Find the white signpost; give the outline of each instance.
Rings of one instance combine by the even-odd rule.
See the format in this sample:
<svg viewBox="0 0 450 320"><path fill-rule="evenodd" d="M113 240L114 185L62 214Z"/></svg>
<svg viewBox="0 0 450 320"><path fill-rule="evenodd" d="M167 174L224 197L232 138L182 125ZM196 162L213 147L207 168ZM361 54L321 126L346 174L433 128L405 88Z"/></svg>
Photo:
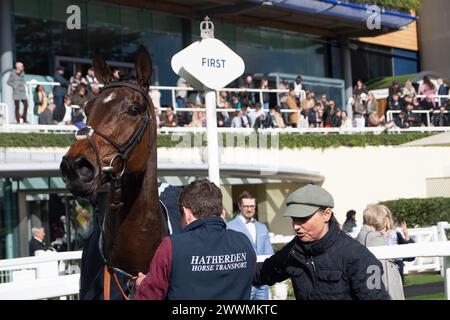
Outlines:
<svg viewBox="0 0 450 320"><path fill-rule="evenodd" d="M207 16L204 21L200 23L201 40L192 44L176 54L172 57L171 64L173 71L188 82L192 86L198 90L206 91L205 100L207 119L208 170L209 180L220 187L219 160L218 140L217 129L216 98L215 90L220 90L234 80L243 74L245 67L244 61L221 41L214 38L214 26Z"/></svg>

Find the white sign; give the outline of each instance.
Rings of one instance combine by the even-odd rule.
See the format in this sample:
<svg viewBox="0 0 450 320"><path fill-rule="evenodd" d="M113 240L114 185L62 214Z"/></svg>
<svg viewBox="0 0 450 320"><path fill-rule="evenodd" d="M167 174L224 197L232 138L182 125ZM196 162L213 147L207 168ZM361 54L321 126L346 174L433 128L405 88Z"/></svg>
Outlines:
<svg viewBox="0 0 450 320"><path fill-rule="evenodd" d="M244 73L245 67L244 61L221 41L213 38L208 38L194 43L173 56L171 63L173 71L182 77L193 86L198 89L208 88L218 90L224 87Z"/></svg>

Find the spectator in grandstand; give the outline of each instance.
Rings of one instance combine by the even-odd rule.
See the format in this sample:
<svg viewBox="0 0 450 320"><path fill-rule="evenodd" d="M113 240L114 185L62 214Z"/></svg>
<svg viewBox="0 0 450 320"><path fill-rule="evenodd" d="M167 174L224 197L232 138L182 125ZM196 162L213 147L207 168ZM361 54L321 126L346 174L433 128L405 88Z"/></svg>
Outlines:
<svg viewBox="0 0 450 320"><path fill-rule="evenodd" d="M328 101L328 98L326 94L323 94L321 97L320 101L322 105L322 108L325 110L329 109L328 108L329 102L330 102L332 101Z"/></svg>
<svg viewBox="0 0 450 320"><path fill-rule="evenodd" d="M434 95L435 97L437 91L436 87L427 75L423 78L423 82L419 89L419 95L423 95L427 97L428 98L434 98Z"/></svg>
<svg viewBox="0 0 450 320"><path fill-rule="evenodd" d="M278 107L273 107L269 109L270 125L270 127L275 128L285 128L286 126L284 122L283 118L280 113L280 108Z"/></svg>
<svg viewBox="0 0 450 320"><path fill-rule="evenodd" d="M353 128L353 124L352 120L348 117L348 113L345 111L341 111L341 128Z"/></svg>
<svg viewBox="0 0 450 320"><path fill-rule="evenodd" d="M436 109L436 105L434 101L434 98L430 96L425 97L427 98L422 99L422 100L420 103L420 109L429 112L429 116L431 120L433 123L434 111L438 109ZM425 114L423 114L423 122L428 124L427 121L427 115Z"/></svg>
<svg viewBox="0 0 450 320"><path fill-rule="evenodd" d="M86 80L89 88L92 89L92 85L96 84L97 86L99 83L99 82L97 78L95 76L95 72L93 68L92 67L87 70Z"/></svg>
<svg viewBox="0 0 450 320"><path fill-rule="evenodd" d="M263 91L262 96L263 101L260 101L261 104L266 113L269 109L270 96L268 92L264 92ZM261 80L260 89L263 90L269 90L269 83L267 78L262 78ZM259 94L258 97L260 96ZM259 101L259 98L258 99Z"/></svg>
<svg viewBox="0 0 450 320"><path fill-rule="evenodd" d="M54 103L49 103L47 108L44 109L39 115L38 119L38 123L44 125L50 125L55 123L53 115L55 108L56 107Z"/></svg>
<svg viewBox="0 0 450 320"><path fill-rule="evenodd" d="M229 112L225 110L221 111L222 112L217 113L217 119L218 127L229 127L231 126L232 114ZM231 109L231 104L229 101L225 101L223 108L226 109Z"/></svg>
<svg viewBox="0 0 450 320"><path fill-rule="evenodd" d="M186 104L186 100L188 91L186 90L177 90L176 93L176 107L179 108L184 108ZM184 78L180 77L179 76L176 86L179 88L184 88L188 87L188 83L187 82Z"/></svg>
<svg viewBox="0 0 450 320"><path fill-rule="evenodd" d="M242 118L243 114L242 110L236 110L232 119L230 127L235 128L242 128Z"/></svg>
<svg viewBox="0 0 450 320"><path fill-rule="evenodd" d="M342 230L349 233L353 232L353 228L355 228L357 227L356 220L356 211L354 210L349 210L346 214L346 220L342 226Z"/></svg>
<svg viewBox="0 0 450 320"><path fill-rule="evenodd" d="M391 87L389 87L389 90L388 101L391 101L394 94L398 95L400 97L402 93L402 91L398 82L397 81L393 81Z"/></svg>
<svg viewBox="0 0 450 320"><path fill-rule="evenodd" d="M59 125L68 125L72 124L72 106L71 108L72 102L71 97L67 95L64 97L63 108L64 112L62 115L62 119L61 121L57 121Z"/></svg>
<svg viewBox="0 0 450 320"><path fill-rule="evenodd" d="M249 191L243 191L238 198L239 215L235 218L227 223L227 228L245 234L252 244L255 251L256 255L273 255L274 251L270 242L269 232L267 226L257 220L257 211L256 198ZM253 286L250 299L253 300L269 300L269 290L268 286Z"/></svg>
<svg viewBox="0 0 450 320"><path fill-rule="evenodd" d="M63 109L62 107L64 103L64 98L68 93L69 82L66 80L64 76L65 70L63 67L58 67L54 77L54 81L60 83L60 85L58 86L53 87L54 103L55 103L57 107L56 112L57 121L61 121L61 120L63 116Z"/></svg>
<svg viewBox="0 0 450 320"><path fill-rule="evenodd" d="M119 80L120 80L120 70L116 68L114 70L113 68L112 74L114 78L114 79Z"/></svg>
<svg viewBox="0 0 450 320"><path fill-rule="evenodd" d="M250 298L252 283L251 279L256 261L255 250L246 235L226 228L226 224L222 218L225 214L222 203L222 191L212 183L206 180L193 182L184 188L179 197L179 203L182 224L184 228L183 232L171 235L163 238L152 259L149 271L146 275L139 273L136 283L137 289L135 296L137 300L149 299L154 300L246 300Z"/></svg>
<svg viewBox="0 0 450 320"><path fill-rule="evenodd" d="M384 116L380 117L378 115L376 112L373 112L369 113L367 121L368 123L368 127L381 127L385 122L385 120Z"/></svg>
<svg viewBox="0 0 450 320"><path fill-rule="evenodd" d="M15 65L15 70L11 72L7 81L7 84L13 88L13 97L15 105L15 118L17 123L20 123L21 118L24 123L28 123L27 119L28 103L26 93L26 87L25 74L24 70L25 68L23 62L17 61ZM21 116L20 112L20 105L21 101L23 105L23 111Z"/></svg>
<svg viewBox="0 0 450 320"><path fill-rule="evenodd" d="M262 114L263 118L263 122L265 121L266 115L264 111L263 112L261 103L257 102L254 107L253 109L248 109L248 116L250 119L250 126L253 127L254 127L255 123L255 121L261 117Z"/></svg>
<svg viewBox="0 0 450 320"><path fill-rule="evenodd" d="M411 81L407 80L409 81L406 81L405 86L403 89L402 94L404 96L410 96L415 97L417 94L416 90L413 85Z"/></svg>
<svg viewBox="0 0 450 320"><path fill-rule="evenodd" d="M363 225L356 239L360 243L367 247L382 246L388 245L384 235L387 231L389 227L388 209L382 205L371 205L366 208L363 214ZM401 277L395 261L382 259L381 261L383 270L378 270L379 273L383 275L382 278L384 284L392 300L404 300L404 295Z"/></svg>
<svg viewBox="0 0 450 320"><path fill-rule="evenodd" d="M167 111L163 112L160 124L160 127L177 127L178 125L178 121L177 116L174 112L174 110L173 106L169 105L166 110Z"/></svg>
<svg viewBox="0 0 450 320"><path fill-rule="evenodd" d="M330 101L326 103L326 105L324 109L323 117L324 121L324 127L332 127L333 125L333 120L335 117L336 112L335 103L333 100L330 100ZM321 103L322 107L324 106L324 102L322 99Z"/></svg>
<svg viewBox="0 0 450 320"><path fill-rule="evenodd" d="M189 124L188 127L206 127L206 116L205 112L201 111L194 111L192 114L192 120ZM199 109L203 109L203 106L201 105L197 105L193 108Z"/></svg>
<svg viewBox="0 0 450 320"><path fill-rule="evenodd" d="M255 92L241 92L240 95L240 99L241 103L245 106L254 105L256 101L255 98ZM254 83L253 76L249 74L248 74L243 78L241 79L239 84L239 88L246 89L255 89L256 87Z"/></svg>
<svg viewBox="0 0 450 320"><path fill-rule="evenodd" d="M100 92L100 86L97 84L92 84L90 88L91 88L91 91L94 96L97 96Z"/></svg>
<svg viewBox="0 0 450 320"><path fill-rule="evenodd" d="M82 129L86 127L85 120L85 115L83 109L76 105L71 105L72 110L71 119L71 123L77 127L77 128Z"/></svg>
<svg viewBox="0 0 450 320"><path fill-rule="evenodd" d="M365 85L362 81L363 80L358 80L353 90L353 93L354 97L357 97L364 93L366 94L368 93L367 89Z"/></svg>
<svg viewBox="0 0 450 320"><path fill-rule="evenodd" d="M310 184L295 191L288 196L284 216L292 218L292 226L297 236L284 247L262 263L257 263L253 285L270 285L291 278L294 293L297 300L388 300L389 296L380 278L375 279L372 271L374 267L382 270L382 265L370 251L342 231L334 216L334 199L326 190L318 186ZM373 280L379 280L380 286L371 286ZM375 276L381 277L381 272Z"/></svg>
<svg viewBox="0 0 450 320"><path fill-rule="evenodd" d="M231 122L231 127L236 128L250 128L250 125L251 121L247 114L246 113L246 107L244 107L240 110L237 110Z"/></svg>
<svg viewBox="0 0 450 320"><path fill-rule="evenodd" d="M231 100L232 105L232 109L240 110L242 106L242 105L239 99L239 96L235 95L232 95Z"/></svg>
<svg viewBox="0 0 450 320"><path fill-rule="evenodd" d="M394 94L391 99L388 103L385 109L384 114L385 118L387 118L387 115L388 111L398 111L402 110L402 105L398 94ZM394 119L398 117L397 113L394 113L393 117Z"/></svg>
<svg viewBox="0 0 450 320"><path fill-rule="evenodd" d="M437 80L438 84L438 95L445 96L447 96L449 93L449 89L442 78L440 78ZM441 97L439 106L445 106L448 98L442 98Z"/></svg>
<svg viewBox="0 0 450 320"><path fill-rule="evenodd" d="M42 85L37 85L33 96L34 104L34 115L39 116L48 106L48 98L47 94Z"/></svg>
<svg viewBox="0 0 450 320"><path fill-rule="evenodd" d="M228 100L228 92L224 91L220 91L218 95L217 103L217 107L220 108L225 108L225 104Z"/></svg>
<svg viewBox="0 0 450 320"><path fill-rule="evenodd" d="M331 127L336 128L340 128L342 125L342 110L338 109L336 109L336 111L332 118L331 123Z"/></svg>
<svg viewBox="0 0 450 320"><path fill-rule="evenodd" d="M94 94L88 90L87 89L85 84L84 83L80 83L77 87L75 93L71 95L71 99L73 104L80 107L81 109L85 108L87 103L94 98L95 98Z"/></svg>
<svg viewBox="0 0 450 320"><path fill-rule="evenodd" d="M301 102L300 106L302 110L304 110L308 111L314 108L315 104L316 104L315 93L311 91L308 91L304 100L304 101Z"/></svg>
<svg viewBox="0 0 450 320"><path fill-rule="evenodd" d="M290 88L288 89L293 89L295 92L295 96L298 104L302 103L301 98L301 93L302 91L306 91L304 86L302 83L302 77L299 75L298 74L295 80L295 81L290 84Z"/></svg>
<svg viewBox="0 0 450 320"><path fill-rule="evenodd" d="M373 112L378 113L379 109L378 109L379 107L378 102L373 92L371 92L368 94L367 107L367 111L369 114Z"/></svg>
<svg viewBox="0 0 450 320"><path fill-rule="evenodd" d="M444 106L441 106L439 110L439 113L433 115L433 123L435 127L445 127L450 126L449 113L448 115L447 111Z"/></svg>
<svg viewBox="0 0 450 320"><path fill-rule="evenodd" d="M280 93L279 95L279 99L281 106L281 110L285 110L288 109L287 101L289 94L288 92L284 93ZM282 90L289 90L289 85L288 80L284 79L278 86L277 89ZM283 120L285 124L288 124L289 122L289 117L288 113L282 113Z"/></svg>
<svg viewBox="0 0 450 320"><path fill-rule="evenodd" d="M315 108L310 109L307 114L309 125L312 128L316 128L320 127L320 125L321 121L319 112L321 105L318 101L314 107Z"/></svg>
<svg viewBox="0 0 450 320"><path fill-rule="evenodd" d="M291 88L290 87L289 95L287 99L287 105L290 110L296 112L293 112L289 113L289 123L293 128L297 128L298 125L300 108L296 98L296 94L295 89Z"/></svg>
<svg viewBox="0 0 450 320"><path fill-rule="evenodd" d="M415 243L413 239L410 238L406 222L401 220L401 227L403 234L397 231L395 222L392 214L390 210L386 207L383 208L388 214L388 225L385 232L383 234L389 246L390 245L401 245L406 244ZM402 283L404 283L404 262L411 262L415 260L415 257L410 258L396 259L395 262L396 264L402 279Z"/></svg>
<svg viewBox="0 0 450 320"><path fill-rule="evenodd" d="M406 129L409 128L409 124L406 120L405 117L405 113L402 109L397 117L394 118L394 122L397 127L402 129Z"/></svg>
<svg viewBox="0 0 450 320"><path fill-rule="evenodd" d="M402 110L406 110L406 108L408 104L412 104L413 101L413 97L408 95L400 99L401 108Z"/></svg>
<svg viewBox="0 0 450 320"><path fill-rule="evenodd" d="M70 92L70 94L72 94L77 91L76 90L77 86L81 83L85 84L86 86L87 82L86 79L83 77L81 72L79 71L73 76L71 76L69 80L71 89Z"/></svg>
<svg viewBox="0 0 450 320"><path fill-rule="evenodd" d="M356 96L354 99L354 119L355 127L360 128L364 128L366 125L367 108L364 102L361 97L362 96Z"/></svg>
<svg viewBox="0 0 450 320"><path fill-rule="evenodd" d="M43 227L38 228L34 227L33 229L32 227L32 238L29 242L29 252L30 256L34 256L36 251L41 250L45 251L49 250L49 248L44 241L46 235L45 230Z"/></svg>
<svg viewBox="0 0 450 320"><path fill-rule="evenodd" d="M414 112L413 114L413 106L410 102L409 104L407 104L404 111L405 115L405 120L408 124L408 127L413 127L420 126L420 122L418 119L418 118Z"/></svg>

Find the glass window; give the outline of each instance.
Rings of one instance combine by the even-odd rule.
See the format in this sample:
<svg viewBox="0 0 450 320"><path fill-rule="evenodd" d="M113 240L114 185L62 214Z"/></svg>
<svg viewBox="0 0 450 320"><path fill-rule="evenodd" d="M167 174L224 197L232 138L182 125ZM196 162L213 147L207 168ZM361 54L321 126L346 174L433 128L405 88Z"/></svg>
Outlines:
<svg viewBox="0 0 450 320"><path fill-rule="evenodd" d="M152 24L153 28L152 28L155 32L172 33L181 33L182 28L181 27L181 19L175 16L158 13L152 13L152 19L153 17Z"/></svg>
<svg viewBox="0 0 450 320"><path fill-rule="evenodd" d="M51 0L37 0L33 1L21 0L14 0L13 5L13 11L15 15L41 19L51 19L52 14L51 13Z"/></svg>
<svg viewBox="0 0 450 320"><path fill-rule="evenodd" d="M87 14L88 20L88 28L95 27L120 28L121 26L120 7L116 5L111 5L100 2L90 1L88 4Z"/></svg>

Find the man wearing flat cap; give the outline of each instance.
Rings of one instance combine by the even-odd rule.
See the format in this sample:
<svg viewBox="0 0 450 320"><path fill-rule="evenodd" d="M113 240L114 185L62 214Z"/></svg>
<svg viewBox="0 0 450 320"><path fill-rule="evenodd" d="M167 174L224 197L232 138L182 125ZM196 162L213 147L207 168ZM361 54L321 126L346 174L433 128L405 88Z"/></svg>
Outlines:
<svg viewBox="0 0 450 320"><path fill-rule="evenodd" d="M369 250L341 230L333 212L334 200L330 193L321 187L310 184L295 191L287 198L284 216L291 218L296 237L289 243L274 255L257 265L253 285L271 285L291 278L294 291L297 300L389 300L390 297L383 284L381 278L383 272L382 265Z"/></svg>

